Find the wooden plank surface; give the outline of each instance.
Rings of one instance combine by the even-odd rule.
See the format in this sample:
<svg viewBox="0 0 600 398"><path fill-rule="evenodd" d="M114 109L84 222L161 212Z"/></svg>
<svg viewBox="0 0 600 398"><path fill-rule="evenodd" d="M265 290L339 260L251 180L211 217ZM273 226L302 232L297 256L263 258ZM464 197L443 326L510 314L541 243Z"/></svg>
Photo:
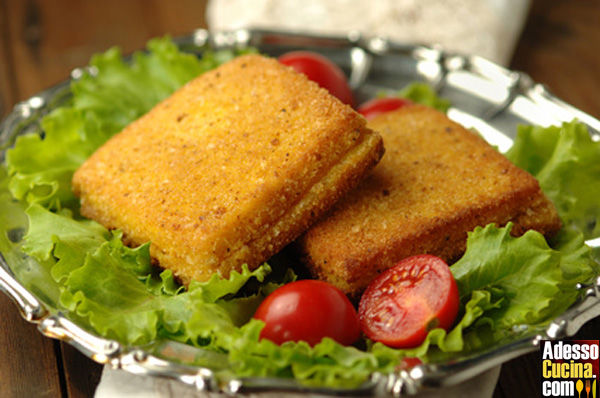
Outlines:
<svg viewBox="0 0 600 398"><path fill-rule="evenodd" d="M0 293L0 397L4 398L19 397L60 397L62 392L59 368L56 353L58 343L41 335L34 325L27 323L20 315L15 305L4 295Z"/></svg>
<svg viewBox="0 0 600 398"><path fill-rule="evenodd" d="M5 114L16 102L65 79L74 67L85 65L92 54L118 44L126 54L142 47L149 38L166 34L175 36L184 34L204 25L205 1L185 0L168 1L154 0L107 0L100 2L68 0L0 0L0 115ZM528 73L536 80L546 84L556 95L596 117L600 117L600 42L600 0L534 0L527 25L515 51L511 67ZM90 397L99 379L101 367L67 345L42 337L34 327L21 319L13 303L0 293L0 397L51 396ZM494 396L505 397L539 396L539 355L535 353L515 359L504 366ZM583 329L578 338L598 338L600 334L600 320L594 320Z"/></svg>
<svg viewBox="0 0 600 398"><path fill-rule="evenodd" d="M527 72L535 81L546 84L555 95L595 117L600 117L600 0L538 0L533 2L527 23L514 55L511 68Z"/></svg>
<svg viewBox="0 0 600 398"><path fill-rule="evenodd" d="M23 100L41 90L66 79L73 68L86 65L93 54L117 45L126 53L143 48L148 39L167 34L174 36L182 35L204 25L204 17L205 1L183 0L170 1L152 0L105 0L101 2L89 1L61 0L46 1L40 0L4 0L10 14L7 25L11 46L10 58L17 71L15 78L17 100Z"/></svg>
<svg viewBox="0 0 600 398"><path fill-rule="evenodd" d="M62 360L64 376L64 383L65 395L71 398L83 398L93 396L96 387L100 380L102 370L102 366L96 363L83 355L73 347L66 343L61 343L60 348L60 355Z"/></svg>
<svg viewBox="0 0 600 398"><path fill-rule="evenodd" d="M10 51L9 47L11 43L8 26L8 11L4 0L0 0L0 117L1 117L7 114L16 100L16 87L14 83L14 65L9 57Z"/></svg>

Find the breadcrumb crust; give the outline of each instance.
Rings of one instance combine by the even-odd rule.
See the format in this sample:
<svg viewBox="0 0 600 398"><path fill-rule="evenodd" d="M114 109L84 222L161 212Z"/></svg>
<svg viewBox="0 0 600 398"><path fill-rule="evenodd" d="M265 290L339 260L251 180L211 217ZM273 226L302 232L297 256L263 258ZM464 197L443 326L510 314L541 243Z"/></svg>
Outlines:
<svg viewBox="0 0 600 398"><path fill-rule="evenodd" d="M437 255L448 261L456 259L465 251L467 232L492 222L502 226L511 220L515 223L513 234L521 234L530 229L535 229L547 235L560 229L560 221L553 205L541 191L538 183L531 175L515 166L477 135L448 119L444 114L424 106L411 106L376 117L367 125L382 135L386 149L384 157L368 178L336 204L328 216L314 225L298 241L305 261L313 276L332 283L351 296L357 297L378 274L408 256L426 253Z"/></svg>
<svg viewBox="0 0 600 398"><path fill-rule="evenodd" d="M193 80L113 137L87 160L73 176L73 190L81 199L81 213L110 228L122 229L129 243L138 244L151 241L150 253L162 267L171 269L186 284L193 280L206 281L215 271L226 277L245 263L252 269L258 266L304 231L346 192L353 188L383 154L382 138L366 127L364 118L300 74L272 59L256 55L245 55L237 58Z"/></svg>

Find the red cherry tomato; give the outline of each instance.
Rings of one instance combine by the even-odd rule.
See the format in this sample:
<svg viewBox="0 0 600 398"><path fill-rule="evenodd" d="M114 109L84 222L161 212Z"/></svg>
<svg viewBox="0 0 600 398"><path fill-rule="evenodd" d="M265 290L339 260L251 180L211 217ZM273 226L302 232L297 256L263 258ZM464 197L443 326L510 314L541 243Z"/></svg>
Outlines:
<svg viewBox="0 0 600 398"><path fill-rule="evenodd" d="M387 270L372 282L362 296L359 306L359 318L363 332L371 339L393 347L402 348L416 347L423 342L429 330L438 327L448 330L452 325L459 309L459 295L457 285L447 264L440 258L430 255L419 255L404 259L392 268Z"/></svg>
<svg viewBox="0 0 600 398"><path fill-rule="evenodd" d="M415 357L406 357L401 360L400 364L396 367L396 370L409 370L414 367L420 365L424 364L423 363L419 358Z"/></svg>
<svg viewBox="0 0 600 398"><path fill-rule="evenodd" d="M360 105L357 109L358 112L362 114L365 118L369 120L380 114L392 111L400 108L405 106L413 104L413 102L407 99L394 97L385 97L383 98L378 98L372 99Z"/></svg>
<svg viewBox="0 0 600 398"><path fill-rule="evenodd" d="M318 54L306 51L295 51L284 54L278 58L280 62L291 67L298 72L305 74L311 80L317 83L322 87L326 89L344 103L353 106L353 100L352 92L347 82L346 77L341 69L331 61L325 57Z"/></svg>
<svg viewBox="0 0 600 398"><path fill-rule="evenodd" d="M288 341L307 341L311 346L318 343L325 337L329 337L342 344L349 345L356 341L360 335L360 327L356 311L348 299L339 289L325 282L314 280L301 280L280 287L267 297L261 304L255 313L254 317L266 323L261 332L261 338L266 338L278 344Z"/></svg>

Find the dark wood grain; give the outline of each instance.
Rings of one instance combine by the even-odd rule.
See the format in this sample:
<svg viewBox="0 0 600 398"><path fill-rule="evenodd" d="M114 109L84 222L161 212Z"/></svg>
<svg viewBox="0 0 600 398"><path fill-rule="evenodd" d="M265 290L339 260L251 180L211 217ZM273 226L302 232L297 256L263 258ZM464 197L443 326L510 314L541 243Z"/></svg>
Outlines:
<svg viewBox="0 0 600 398"><path fill-rule="evenodd" d="M0 84L0 117L6 115L12 107L12 105L16 100L16 88L14 84L14 74L13 63L9 61L9 57L10 51L9 47L11 43L8 28L8 14L5 0L0 0Z"/></svg>
<svg viewBox="0 0 600 398"><path fill-rule="evenodd" d="M101 2L68 0L0 0L0 115L5 114L14 103L66 78L72 69L86 64L92 54L117 45L126 53L143 47L149 38L164 35L179 36L205 25L204 12L206 1L188 0L165 1L161 0L105 0ZM528 73L536 80L547 85L556 95L596 117L600 116L600 0L534 0L526 27L516 48L511 67ZM91 397L100 377L101 367L68 345L45 338L31 325L21 319L13 303L0 293L0 397L50 396ZM498 385L494 393L495 398L509 398L539 396L539 362L537 352L513 360L503 366ZM600 338L600 319L587 324L575 338Z"/></svg>
<svg viewBox="0 0 600 398"><path fill-rule="evenodd" d="M143 47L149 38L168 34L174 36L185 34L204 25L204 15L205 1L183 0L171 1L149 0L105 0L100 3L92 1L57 0L50 1L36 0L4 0L10 12L7 25L10 39L12 61L18 71L14 77L16 88L17 100L25 99L42 89L66 79L73 68L87 64L92 54L106 50L113 46L119 46L125 54Z"/></svg>
<svg viewBox="0 0 600 398"><path fill-rule="evenodd" d="M56 342L41 335L35 326L26 322L20 315L15 304L10 301L7 296L0 294L0 397L4 398L39 397L60 397L62 393L60 382L60 377L55 349Z"/></svg>
<svg viewBox="0 0 600 398"><path fill-rule="evenodd" d="M83 355L73 347L67 343L61 342L61 354L65 379L65 386L68 397L73 398L83 398L93 396L96 387L100 380L102 370L102 366Z"/></svg>
<svg viewBox="0 0 600 398"><path fill-rule="evenodd" d="M522 70L530 74L534 80L547 85L554 94L584 111L600 118L600 1L591 0L535 0L532 5L531 12L521 39L518 44L511 65L513 69Z"/></svg>

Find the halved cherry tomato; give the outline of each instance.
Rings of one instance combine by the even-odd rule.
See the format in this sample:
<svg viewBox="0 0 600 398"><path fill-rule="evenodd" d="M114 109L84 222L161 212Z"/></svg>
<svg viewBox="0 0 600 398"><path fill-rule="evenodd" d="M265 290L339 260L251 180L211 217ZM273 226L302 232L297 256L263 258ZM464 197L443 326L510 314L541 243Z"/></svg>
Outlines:
<svg viewBox="0 0 600 398"><path fill-rule="evenodd" d="M280 62L291 67L298 72L305 74L311 80L317 83L322 87L326 89L344 103L353 106L353 100L352 92L347 82L346 77L341 69L335 64L327 58L319 54L306 51L295 51L284 54L278 58Z"/></svg>
<svg viewBox="0 0 600 398"><path fill-rule="evenodd" d="M408 348L417 346L423 342L429 330L438 327L448 330L452 325L459 309L459 294L457 286L449 267L442 259L431 255L419 255L404 259L383 273L370 284L362 296L359 306L359 317L363 331L370 339L381 342L389 346L400 348Z"/></svg>
<svg viewBox="0 0 600 398"><path fill-rule="evenodd" d="M265 324L260 336L279 344L288 341L305 341L312 345L319 343L324 337L329 337L342 344L349 345L356 341L360 336L360 327L356 311L346 296L337 288L325 282L314 280L301 280L282 286L269 295L261 304L253 317L262 320Z"/></svg>
<svg viewBox="0 0 600 398"><path fill-rule="evenodd" d="M358 112L362 114L365 118L369 120L380 114L392 111L400 108L414 103L412 101L404 98L392 97L384 97L382 98L378 98L372 99L360 105L357 109Z"/></svg>

